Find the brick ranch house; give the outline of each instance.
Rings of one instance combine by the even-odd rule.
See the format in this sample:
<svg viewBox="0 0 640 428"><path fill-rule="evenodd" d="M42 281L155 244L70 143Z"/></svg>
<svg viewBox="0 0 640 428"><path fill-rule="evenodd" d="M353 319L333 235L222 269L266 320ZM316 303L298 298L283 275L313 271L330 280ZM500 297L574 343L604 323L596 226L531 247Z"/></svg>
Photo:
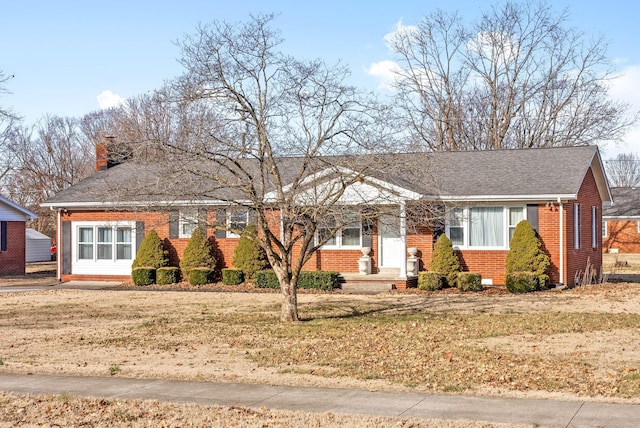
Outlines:
<svg viewBox="0 0 640 428"><path fill-rule="evenodd" d="M633 187L614 187L610 189L616 204L604 208L603 213L603 225L602 229L603 243L603 251L613 253L640 253L640 189Z"/></svg>
<svg viewBox="0 0 640 428"><path fill-rule="evenodd" d="M517 223L525 219L535 228L552 263L549 273L552 283L573 285L575 275L589 263L600 272L602 262L602 209L612 198L597 146L540 149L396 154L398 166L416 156L424 156L432 182L418 181L416 172L406 168L397 168L354 184L351 194L371 193L372 189L394 195L396 216L363 222L356 217L346 230L339 231L329 243L319 249L305 266L306 270L332 270L347 274L357 274L364 247L370 248L370 279L381 273L392 274L396 288L405 288L412 273L407 274L407 248L417 248L420 269L426 271L436 237L445 232L452 241L465 270L480 273L485 284L504 284L504 268L510 238ZM215 228L216 222L245 224L251 221L249 213L228 207L229 193L217 200L213 198L194 202L176 201L166 205L151 191L139 198L119 196L117 189L134 178L149 183L150 189L161 181L161 174L130 161L108 166L101 149L97 154L97 172L81 182L59 193L42 205L57 211L58 241L58 277L60 281L83 280L129 280L132 261L146 230L155 229L168 247L172 264L177 265L196 223L206 221L208 238L214 241L220 268L229 267L239 236ZM428 200L444 208L446 221L409 225L405 214L416 200ZM318 173L316 186L329 179ZM145 209L151 202L156 206L153 210ZM353 201L354 213L358 213L358 204ZM276 218L272 228L280 227ZM292 157L285 162L297 162Z"/></svg>
<svg viewBox="0 0 640 428"><path fill-rule="evenodd" d="M26 221L36 219L37 215L4 197L0 196L0 275L24 275L26 270Z"/></svg>

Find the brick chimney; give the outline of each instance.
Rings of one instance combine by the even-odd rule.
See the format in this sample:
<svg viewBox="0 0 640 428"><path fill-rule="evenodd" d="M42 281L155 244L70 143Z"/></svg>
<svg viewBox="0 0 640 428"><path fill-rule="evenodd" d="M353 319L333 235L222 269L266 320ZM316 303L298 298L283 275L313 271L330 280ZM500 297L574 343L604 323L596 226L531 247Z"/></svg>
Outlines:
<svg viewBox="0 0 640 428"><path fill-rule="evenodd" d="M96 171L106 170L108 167L108 150L109 140L114 137L104 137L99 141L95 143L96 168Z"/></svg>
<svg viewBox="0 0 640 428"><path fill-rule="evenodd" d="M118 144L114 136L104 136L95 144L96 166L96 171L101 171L112 167L132 158L133 154L132 149L129 144Z"/></svg>

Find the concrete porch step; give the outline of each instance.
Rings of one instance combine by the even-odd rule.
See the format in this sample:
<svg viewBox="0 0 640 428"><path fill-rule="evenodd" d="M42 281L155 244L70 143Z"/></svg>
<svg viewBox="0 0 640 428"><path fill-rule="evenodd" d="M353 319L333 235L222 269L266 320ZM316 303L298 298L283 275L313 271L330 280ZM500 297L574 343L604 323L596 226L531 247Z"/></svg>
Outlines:
<svg viewBox="0 0 640 428"><path fill-rule="evenodd" d="M342 291L346 293L361 294L376 294L389 291L393 289L393 284L390 282L381 281L373 282L357 282L346 282L341 285Z"/></svg>

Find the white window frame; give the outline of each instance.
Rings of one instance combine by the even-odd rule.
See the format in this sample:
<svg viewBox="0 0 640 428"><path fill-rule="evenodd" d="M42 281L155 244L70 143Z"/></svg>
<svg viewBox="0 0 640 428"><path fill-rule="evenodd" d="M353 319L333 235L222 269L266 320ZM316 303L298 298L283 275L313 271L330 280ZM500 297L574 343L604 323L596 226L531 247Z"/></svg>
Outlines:
<svg viewBox="0 0 640 428"><path fill-rule="evenodd" d="M234 210L232 211L227 211L226 216L226 223L228 228L230 228L234 225L245 225L240 227L234 226L237 229L242 229L246 228L249 223L249 210ZM239 238L240 235L230 230L227 230L226 235L227 238ZM241 215L243 218L239 221L238 221Z"/></svg>
<svg viewBox="0 0 640 428"><path fill-rule="evenodd" d="M523 210L523 220L527 220L527 211L525 205L516 205L511 204L507 205L480 205L461 208L452 208L451 213L462 214L460 221L462 225L457 227L461 227L463 232L463 244L456 244L452 241L453 248L461 250L509 250L509 230L512 225L509 224L510 219L509 215L510 209L519 208ZM494 246L474 246L470 245L470 210L473 208L491 208L495 208L499 207L502 208L502 229L503 241L500 245ZM451 220L448 218L445 223L445 233L451 240Z"/></svg>
<svg viewBox="0 0 640 428"><path fill-rule="evenodd" d="M77 274L108 275L131 275L131 266L136 256L136 221L130 221L100 222L82 221L72 223L72 273ZM111 257L107 259L98 259L98 228L109 228L112 230L111 235ZM88 228L92 230L93 237L91 243L85 243L92 246L92 257L89 259L81 259L79 252L79 232L81 228ZM131 258L123 259L118 258L118 245L130 245L130 252ZM129 229L130 242L118 242L118 229Z"/></svg>
<svg viewBox="0 0 640 428"><path fill-rule="evenodd" d="M607 238L608 236L608 222L604 220L602 222L602 236L603 238Z"/></svg>
<svg viewBox="0 0 640 428"><path fill-rule="evenodd" d="M598 220L598 207L596 206L592 206L591 209L591 245L593 249L597 248L598 246L598 226L597 228L598 223L597 218Z"/></svg>
<svg viewBox="0 0 640 428"><path fill-rule="evenodd" d="M575 250L579 250L581 247L582 218L582 205L578 203L573 203L573 245Z"/></svg>
<svg viewBox="0 0 640 428"><path fill-rule="evenodd" d="M335 234L332 238L335 243L333 244L326 243L320 248L333 250L340 249L358 249L362 248L363 230L362 225L362 221L359 216L360 215L353 213L354 221L350 222L344 226L336 230ZM352 245L344 244L344 231L348 229L358 229L359 237L358 244ZM320 233L322 229L331 229L318 226L316 232L316 243L318 243L320 239ZM358 227L354 227L357 223Z"/></svg>
<svg viewBox="0 0 640 428"><path fill-rule="evenodd" d="M179 229L178 238L190 238L192 235L194 230L198 227L199 213L198 208L184 208L179 210L179 218L178 223Z"/></svg>

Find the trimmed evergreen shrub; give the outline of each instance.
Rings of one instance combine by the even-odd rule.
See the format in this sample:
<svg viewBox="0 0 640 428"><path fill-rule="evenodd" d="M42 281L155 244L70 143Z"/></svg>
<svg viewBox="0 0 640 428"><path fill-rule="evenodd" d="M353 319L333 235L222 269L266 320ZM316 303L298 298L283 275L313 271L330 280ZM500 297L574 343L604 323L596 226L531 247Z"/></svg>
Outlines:
<svg viewBox="0 0 640 428"><path fill-rule="evenodd" d="M446 278L445 280L445 276L437 272L418 272L418 289L432 291L439 290L445 287Z"/></svg>
<svg viewBox="0 0 640 428"><path fill-rule="evenodd" d="M238 269L222 269L222 280L223 284L228 285L236 285L241 284L244 280L244 275L242 270Z"/></svg>
<svg viewBox="0 0 640 428"><path fill-rule="evenodd" d="M275 289L280 288L280 285L277 276L273 270L265 270L261 271L255 272L254 279L256 287L261 288L271 288Z"/></svg>
<svg viewBox="0 0 640 428"><path fill-rule="evenodd" d="M298 279L298 288L303 289L315 289L329 291L335 288L339 288L340 282L340 276L338 272L326 271L302 271ZM280 288L280 285L274 270L266 270L256 272L254 280L257 288L271 288L276 289Z"/></svg>
<svg viewBox="0 0 640 428"><path fill-rule="evenodd" d="M531 292L535 291L539 289L539 277L537 274L530 272L524 272L519 271L508 273L505 278L505 283L506 287L510 292L515 293L522 293Z"/></svg>
<svg viewBox="0 0 640 428"><path fill-rule="evenodd" d="M156 284L163 285L179 283L179 279L180 269L177 267L168 266L170 267L161 267L157 269L156 274Z"/></svg>
<svg viewBox="0 0 640 428"><path fill-rule="evenodd" d="M137 267L132 270L132 279L133 283L137 286L145 286L149 285L154 284L156 277L156 271L155 267Z"/></svg>
<svg viewBox="0 0 640 428"><path fill-rule="evenodd" d="M183 256L180 262L181 273L183 278L188 278L190 283L190 271L195 268L208 268L212 270L216 266L216 261L213 255L211 246L201 228L197 227L194 230L185 249Z"/></svg>
<svg viewBox="0 0 640 428"><path fill-rule="evenodd" d="M464 292L469 291L483 291L482 279L481 275L477 273L467 272L460 272L456 279L456 284L457 288Z"/></svg>
<svg viewBox="0 0 640 428"><path fill-rule="evenodd" d="M438 239L434 247L429 265L429 270L435 272L442 274L446 280L446 286L453 287L458 273L460 272L461 268L460 262L454 250L450 239L443 233Z"/></svg>
<svg viewBox="0 0 640 428"><path fill-rule="evenodd" d="M191 285L196 285L196 286L208 284L212 283L213 271L211 268L203 267L192 268L189 272L188 281Z"/></svg>
<svg viewBox="0 0 640 428"><path fill-rule="evenodd" d="M547 272L550 265L550 258L542 249L542 245L531 225L525 219L517 224L512 238L510 244L510 249L507 255L505 267L505 271L507 275L513 272L530 272L536 274L538 278L538 284L537 288L545 288L548 283L549 279Z"/></svg>
<svg viewBox="0 0 640 428"><path fill-rule="evenodd" d="M305 289L315 289L328 291L339 287L340 276L338 272L326 271L302 271L298 279L298 288Z"/></svg>
<svg viewBox="0 0 640 428"><path fill-rule="evenodd" d="M232 262L234 267L241 270L246 278L253 278L255 272L267 269L269 265L264 249L259 244L257 240L257 235L255 225L249 223L241 235L237 246L234 251Z"/></svg>
<svg viewBox="0 0 640 428"><path fill-rule="evenodd" d="M132 264L132 268L143 267L150 267L159 268L168 264L168 260L167 253L164 249L163 242L154 229L151 229L145 236L136 253L136 257Z"/></svg>

